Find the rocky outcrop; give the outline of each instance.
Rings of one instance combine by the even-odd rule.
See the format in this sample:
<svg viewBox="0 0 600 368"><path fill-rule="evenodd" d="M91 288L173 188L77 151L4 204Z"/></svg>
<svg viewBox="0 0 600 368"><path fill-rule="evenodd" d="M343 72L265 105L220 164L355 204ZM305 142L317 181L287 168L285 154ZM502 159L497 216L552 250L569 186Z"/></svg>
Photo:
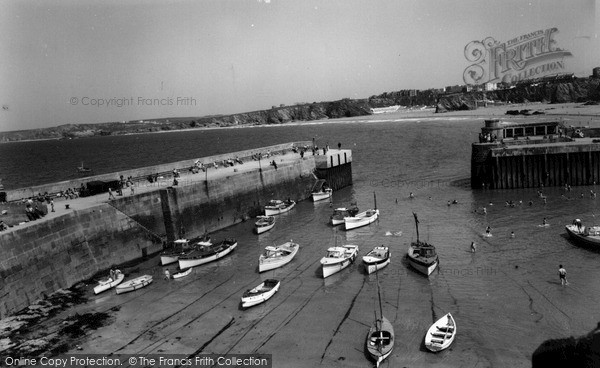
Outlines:
<svg viewBox="0 0 600 368"><path fill-rule="evenodd" d="M600 322L595 330L584 336L577 338L572 337L561 339L548 340L541 344L535 351L532 356L532 368L539 368L563 367L584 368L600 367Z"/></svg>
<svg viewBox="0 0 600 368"><path fill-rule="evenodd" d="M100 123L96 124L69 124L48 128L7 132L0 132L0 142L42 139L68 139L107 135L115 135L199 128L204 127L220 127L248 125L280 124L295 121L306 121L370 115L370 106L367 100L359 100L343 99L338 101L326 102L316 102L309 104L300 104L292 106L276 107L266 110L228 115L217 115L204 117L172 118L154 119L142 121Z"/></svg>
<svg viewBox="0 0 600 368"><path fill-rule="evenodd" d="M600 79L594 78L579 79L574 78L566 81L554 81L523 83L512 88L493 91L463 93L448 95L441 95L436 105L436 112L442 112L462 110L473 110L489 101L511 103L543 102L546 103L562 103L596 101L600 101Z"/></svg>

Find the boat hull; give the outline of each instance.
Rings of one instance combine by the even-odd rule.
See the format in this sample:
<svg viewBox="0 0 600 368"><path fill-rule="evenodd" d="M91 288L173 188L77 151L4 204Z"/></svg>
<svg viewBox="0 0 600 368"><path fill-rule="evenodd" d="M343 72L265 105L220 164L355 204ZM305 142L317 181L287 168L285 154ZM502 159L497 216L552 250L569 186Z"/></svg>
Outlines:
<svg viewBox="0 0 600 368"><path fill-rule="evenodd" d="M348 217L344 219L345 230L350 230L365 226L370 224L377 220L379 215L379 210L375 210L371 216L368 216L360 214L355 217Z"/></svg>
<svg viewBox="0 0 600 368"><path fill-rule="evenodd" d="M367 273L370 274L375 272L385 267L390 264L391 260L388 258L379 262L364 262Z"/></svg>
<svg viewBox="0 0 600 368"><path fill-rule="evenodd" d="M178 261L179 257L179 255L161 255L160 258L162 267L163 266L168 265L174 263Z"/></svg>
<svg viewBox="0 0 600 368"><path fill-rule="evenodd" d="M172 277L174 279L176 279L181 278L187 276L192 273L193 268L190 268L186 270L180 270L182 271L173 274Z"/></svg>
<svg viewBox="0 0 600 368"><path fill-rule="evenodd" d="M248 292L245 293L241 300L242 306L244 308L248 308L264 302L271 298L278 290L280 286L280 282L276 280L267 280L263 283L262 283L253 290L259 289L265 285L268 281L276 283L273 287L263 292L252 293Z"/></svg>
<svg viewBox="0 0 600 368"><path fill-rule="evenodd" d="M346 268L355 261L358 251L358 246L349 246L352 248L347 248L347 256L343 258L336 258L334 259L325 257L321 259L322 269L323 278L326 278ZM343 247L349 247L348 245Z"/></svg>
<svg viewBox="0 0 600 368"><path fill-rule="evenodd" d="M257 234L261 234L267 231L272 229L275 225L275 221L272 221L271 223L263 225L259 225L258 221L255 225L255 233Z"/></svg>
<svg viewBox="0 0 600 368"><path fill-rule="evenodd" d="M145 275L139 277L120 284L116 288L116 294L120 294L137 290L146 286L153 282L153 278L151 275Z"/></svg>
<svg viewBox="0 0 600 368"><path fill-rule="evenodd" d="M259 257L259 272L263 272L278 268L290 263L297 253L299 249L299 245L294 243L291 244L295 244L289 248L293 251L289 254L281 257L267 258L263 256Z"/></svg>
<svg viewBox="0 0 600 368"><path fill-rule="evenodd" d="M433 272L437 267L438 263L437 261L433 263L429 264L425 264L414 259L413 257L409 256L408 258L410 266L412 267L419 272L427 276L431 275Z"/></svg>
<svg viewBox="0 0 600 368"><path fill-rule="evenodd" d="M208 263L214 261L223 257L227 255L237 247L237 242L230 245L224 249L208 256L199 258L180 258L178 261L180 269L184 269L193 267Z"/></svg>
<svg viewBox="0 0 600 368"><path fill-rule="evenodd" d="M269 208L267 205L265 208L265 216L271 216L281 214L289 211L293 208L295 207L295 202L291 203L285 207L281 208Z"/></svg>
<svg viewBox="0 0 600 368"><path fill-rule="evenodd" d="M382 316L381 320L376 321L371 327L367 336L367 350L370 356L378 365L391 354L394 346L394 332L393 327L389 320Z"/></svg>
<svg viewBox="0 0 600 368"><path fill-rule="evenodd" d="M333 218L332 216L330 223L331 221L332 226L335 226L339 225L344 224L344 220L343 218L341 219Z"/></svg>
<svg viewBox="0 0 600 368"><path fill-rule="evenodd" d="M587 236L580 233L575 225L566 225L565 227L567 232L569 236L577 245L588 248L600 250L600 236Z"/></svg>
<svg viewBox="0 0 600 368"><path fill-rule="evenodd" d="M116 286L120 284L124 279L124 274L120 273L119 274L116 279L117 280L112 280L109 282L101 282L95 287L94 288L94 294L98 294Z"/></svg>
<svg viewBox="0 0 600 368"><path fill-rule="evenodd" d="M313 202L315 202L327 199L331 197L332 191L333 190L328 190L324 192L312 193L311 194Z"/></svg>
<svg viewBox="0 0 600 368"><path fill-rule="evenodd" d="M390 264L391 260L391 255L388 247L381 246L377 246L371 251L366 255L362 257L363 262L366 270L368 274L373 273L381 269Z"/></svg>
<svg viewBox="0 0 600 368"><path fill-rule="evenodd" d="M428 330L425 339L425 345L431 352L437 352L448 348L454 340L456 335L456 324L454 319L450 313L448 313L433 324Z"/></svg>

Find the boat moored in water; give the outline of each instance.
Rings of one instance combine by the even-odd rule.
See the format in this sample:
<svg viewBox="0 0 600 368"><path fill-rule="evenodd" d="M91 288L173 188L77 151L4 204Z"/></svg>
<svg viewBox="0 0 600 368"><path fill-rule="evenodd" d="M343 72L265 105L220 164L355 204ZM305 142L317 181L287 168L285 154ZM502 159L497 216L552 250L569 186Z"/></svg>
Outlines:
<svg viewBox="0 0 600 368"><path fill-rule="evenodd" d="M254 229L256 234L260 234L265 232L271 229L275 226L275 217L273 216L257 216L258 220L255 223L255 229Z"/></svg>
<svg viewBox="0 0 600 368"><path fill-rule="evenodd" d="M333 213L330 217L330 222L332 226L336 226L342 224L344 224L344 218L349 217L353 217L357 214L359 213L359 209L355 205L353 206L348 208L344 207L334 209Z"/></svg>
<svg viewBox="0 0 600 368"><path fill-rule="evenodd" d="M294 258L297 253L299 249L299 245L297 243L293 243L290 239L290 241L278 246L267 246L264 253L260 255L259 260L259 272L262 272L270 270L281 267L290 262Z"/></svg>
<svg viewBox="0 0 600 368"><path fill-rule="evenodd" d="M334 191L330 188L323 188L323 190L318 192L314 192L310 194L314 203L315 202L323 200L330 198L333 192Z"/></svg>
<svg viewBox="0 0 600 368"><path fill-rule="evenodd" d="M357 245L345 245L341 246L336 246L328 248L326 256L320 260L322 267L323 278L329 277L347 267L356 259L359 249Z"/></svg>
<svg viewBox="0 0 600 368"><path fill-rule="evenodd" d="M364 256L362 258L366 270L368 274L374 273L378 270L383 268L391 263L389 247L381 246L376 246L368 253Z"/></svg>
<svg viewBox="0 0 600 368"><path fill-rule="evenodd" d="M349 230L357 228L368 225L372 223L379 218L379 210L377 209L377 205L376 196L374 192L374 209L370 209L366 211L357 214L351 217L345 217L344 222L345 230Z"/></svg>
<svg viewBox="0 0 600 368"><path fill-rule="evenodd" d="M600 250L600 226L591 226L587 227L582 224L581 220L577 219L570 225L565 226L567 232L569 236L577 245L588 248Z"/></svg>
<svg viewBox="0 0 600 368"><path fill-rule="evenodd" d="M377 316L377 310L375 313L375 320L368 333L366 343L367 350L371 358L376 361L376 366L379 367L380 363L390 355L394 347L395 337L393 326L385 316L384 318L378 279L377 277L377 286L379 306L379 319Z"/></svg>
<svg viewBox="0 0 600 368"><path fill-rule="evenodd" d="M270 200L265 207L265 216L270 216L279 214L287 212L292 209L296 205L295 201L289 199L285 201L279 200Z"/></svg>

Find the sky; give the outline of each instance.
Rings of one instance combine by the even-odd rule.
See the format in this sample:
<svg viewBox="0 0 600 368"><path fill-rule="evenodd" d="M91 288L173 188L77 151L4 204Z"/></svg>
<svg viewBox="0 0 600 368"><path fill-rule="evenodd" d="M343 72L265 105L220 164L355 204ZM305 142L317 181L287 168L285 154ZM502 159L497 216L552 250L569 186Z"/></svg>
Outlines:
<svg viewBox="0 0 600 368"><path fill-rule="evenodd" d="M600 66L600 34L598 0L235 0L127 0L3 0L0 7L0 131L22 130L70 124L229 114L267 109L273 106L348 98L364 98L381 93L409 89L425 89L464 84L463 73L471 63L465 58L465 47L472 41L481 41L488 37L503 42L539 30L558 28L554 37L557 46L572 53L564 61L564 70L582 77L591 75L593 67Z"/></svg>

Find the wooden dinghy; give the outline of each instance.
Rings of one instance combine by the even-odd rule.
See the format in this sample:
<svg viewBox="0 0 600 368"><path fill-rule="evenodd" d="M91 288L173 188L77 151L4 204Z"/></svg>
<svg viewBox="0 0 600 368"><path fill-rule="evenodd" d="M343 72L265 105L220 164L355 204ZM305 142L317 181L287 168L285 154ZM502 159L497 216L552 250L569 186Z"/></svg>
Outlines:
<svg viewBox="0 0 600 368"><path fill-rule="evenodd" d="M242 307L247 308L264 302L272 297L278 290L280 286L280 281L275 279L267 279L256 287L245 292L244 293L241 299Z"/></svg>
<svg viewBox="0 0 600 368"><path fill-rule="evenodd" d="M454 340L456 333L456 324L454 319L450 313L448 313L433 324L429 329L425 338L425 345L430 351L437 352L448 348Z"/></svg>
<svg viewBox="0 0 600 368"><path fill-rule="evenodd" d="M290 239L290 241L278 246L267 246L264 253L260 255L259 260L259 272L262 272L270 270L281 267L290 262L294 258L297 253L299 249L299 245L297 243L293 243Z"/></svg>
<svg viewBox="0 0 600 368"><path fill-rule="evenodd" d="M368 253L362 258L368 275L386 266L390 263L390 254L389 247L381 246L376 246Z"/></svg>
<svg viewBox="0 0 600 368"><path fill-rule="evenodd" d="M172 275L172 278L175 279L181 278L187 276L192 273L193 267L191 267L186 269L180 270Z"/></svg>
<svg viewBox="0 0 600 368"><path fill-rule="evenodd" d="M94 289L94 293L97 294L110 289L120 284L124 279L124 274L119 270L114 271L115 277L109 277L105 279L100 280L97 285Z"/></svg>
<svg viewBox="0 0 600 368"><path fill-rule="evenodd" d="M150 275L144 275L134 279L124 282L120 284L116 287L116 294L120 294L137 290L146 286L153 282L153 277Z"/></svg>

